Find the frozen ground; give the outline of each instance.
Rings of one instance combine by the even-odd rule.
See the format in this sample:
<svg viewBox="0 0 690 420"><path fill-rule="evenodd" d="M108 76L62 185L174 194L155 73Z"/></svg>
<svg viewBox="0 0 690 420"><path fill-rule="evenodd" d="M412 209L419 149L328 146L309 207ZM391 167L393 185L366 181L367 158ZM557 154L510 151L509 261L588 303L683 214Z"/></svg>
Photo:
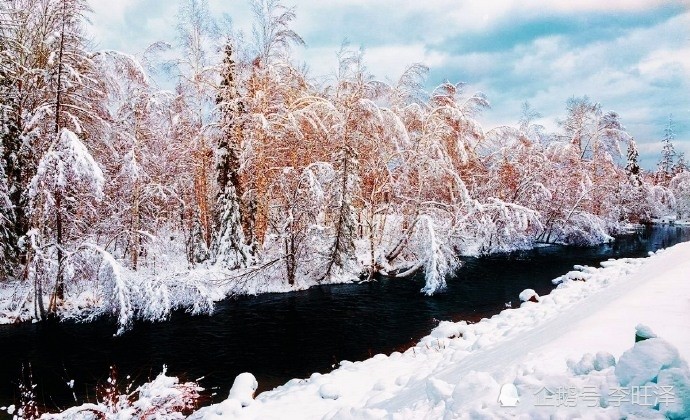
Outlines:
<svg viewBox="0 0 690 420"><path fill-rule="evenodd" d="M517 418L635 418L690 418L690 373L686 361L690 355L690 243L683 243L643 259L624 259L604 262L600 268L581 267L554 281L562 282L552 293L474 324L442 322L432 333L403 354L379 355L362 362L342 362L339 368L326 375L315 374L304 380L295 379L271 391L262 393L253 401L234 392L233 397L219 404L199 410L192 418L330 419ZM636 330L640 336L659 336L635 343Z"/></svg>

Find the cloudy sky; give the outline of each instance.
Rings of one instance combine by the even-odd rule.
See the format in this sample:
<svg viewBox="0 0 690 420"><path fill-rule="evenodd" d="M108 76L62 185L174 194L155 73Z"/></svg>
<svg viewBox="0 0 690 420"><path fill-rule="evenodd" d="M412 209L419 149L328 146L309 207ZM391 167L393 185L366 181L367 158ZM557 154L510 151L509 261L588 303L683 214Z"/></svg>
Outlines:
<svg viewBox="0 0 690 420"><path fill-rule="evenodd" d="M572 96L588 96L608 110L616 110L640 147L643 166L650 169L655 166L660 149L659 139L671 113L675 122L676 148L690 154L690 0L542 0L520 1L454 0L284 0L284 5L295 6L297 17L292 27L308 44L295 54L308 65L313 76L331 73L336 65L335 53L346 38L352 46L364 47L367 67L378 79L395 79L409 63L422 62L430 68L429 88L445 80L468 82L471 90L485 92L493 106L480 118L485 128L517 122L521 103L527 101L543 115L541 123L551 129L556 129L556 119L564 115L565 100ZM89 0L94 12L89 30L99 47L139 54L150 44L158 40L174 41L178 0ZM249 33L252 23L248 0L208 0L213 15L230 15L235 28Z"/></svg>

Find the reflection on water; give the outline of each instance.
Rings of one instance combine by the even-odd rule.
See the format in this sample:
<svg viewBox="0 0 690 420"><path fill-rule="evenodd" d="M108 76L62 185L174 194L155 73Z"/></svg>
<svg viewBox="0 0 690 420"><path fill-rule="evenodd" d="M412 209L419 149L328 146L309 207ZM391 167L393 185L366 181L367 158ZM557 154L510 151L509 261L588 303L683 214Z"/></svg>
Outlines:
<svg viewBox="0 0 690 420"><path fill-rule="evenodd" d="M65 323L0 326L0 406L14 401L22 364L31 366L39 402L49 407L74 405L71 390L65 385L68 380L75 379L75 391L80 403L85 399L94 399L95 384L106 379L110 365L116 365L122 379L129 374L138 384L156 376L165 363L170 374L192 379L203 377L202 385L216 393L214 401L225 398L235 376L244 371L252 372L259 380L260 390L269 389L294 377L305 377L314 371L326 372L340 360L361 360L378 353L387 353L405 348L426 334L442 319L476 321L500 312L507 302L517 302L519 293L526 288L535 289L541 296L554 288L550 280L571 270L574 264L594 265L609 258L646 256L648 252L690 239L690 229L673 227L645 228L637 234L624 236L612 244L583 248L553 246L507 254L465 259L464 267L449 280L446 292L427 298L418 292L423 285L422 277L404 280L386 279L364 284L321 286L300 292L246 297L219 303L213 316L192 316L175 312L170 321L161 323L137 323L133 330L120 337L111 336L116 329L111 321L102 320L88 324Z"/></svg>

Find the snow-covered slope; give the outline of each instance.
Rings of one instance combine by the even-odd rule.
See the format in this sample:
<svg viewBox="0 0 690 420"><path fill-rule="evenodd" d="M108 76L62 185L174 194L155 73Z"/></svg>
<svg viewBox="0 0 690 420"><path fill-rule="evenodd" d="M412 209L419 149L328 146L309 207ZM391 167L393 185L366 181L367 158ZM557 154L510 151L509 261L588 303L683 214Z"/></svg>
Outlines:
<svg viewBox="0 0 690 420"><path fill-rule="evenodd" d="M340 367L327 375L314 374L309 379L297 380L260 395L247 406L232 398L194 413L193 418L260 418L264 419L309 418L345 419L350 418L541 418L577 416L617 418L631 414L656 417L690 418L690 372L684 359L690 358L690 243L683 243L643 259L624 259L604 262L600 268L582 267L555 280L562 283L550 295L539 297L539 302L525 302L519 309L510 309L476 324L442 322L432 333L403 354L379 355L362 362L342 362ZM636 327L639 335L658 336L635 344Z"/></svg>

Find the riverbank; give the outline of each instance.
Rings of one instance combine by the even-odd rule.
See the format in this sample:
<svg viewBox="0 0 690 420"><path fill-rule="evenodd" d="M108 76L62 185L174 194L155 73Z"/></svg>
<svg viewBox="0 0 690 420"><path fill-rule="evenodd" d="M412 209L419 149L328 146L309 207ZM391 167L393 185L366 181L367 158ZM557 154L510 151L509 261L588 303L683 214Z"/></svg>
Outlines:
<svg viewBox="0 0 690 420"><path fill-rule="evenodd" d="M314 374L309 379L292 381L271 391L262 393L245 408L236 398L199 410L194 418L430 418L505 418L523 415L532 418L578 415L618 418L629 415L687 418L690 414L690 372L685 360L690 359L690 331L687 320L690 314L690 282L686 279L690 268L690 243L682 243L643 259L623 259L604 262L600 268L582 267L559 278L560 285L551 294L539 298L539 303L527 302L517 309L509 309L475 324L442 322L432 333L406 352L377 356L362 362L341 362L339 368L326 375ZM519 400L514 407L503 407L497 400L504 389L504 398L512 395L511 388L516 390ZM635 344L636 328L642 333L660 336ZM509 397L503 404L512 405Z"/></svg>
<svg viewBox="0 0 690 420"><path fill-rule="evenodd" d="M118 327L114 332L120 334L129 329L136 320L159 321L168 319L173 311L181 310L196 314L212 314L218 301L237 296L253 296L270 293L285 293L305 290L315 286L359 282L358 272L345 273L320 281L307 277L297 277L294 284L288 284L270 270L253 267L237 270L228 270L210 263L200 264L190 268L183 254L171 244L160 243L157 255L161 258L165 257L165 264L153 261L135 271L128 268L112 258L103 258L97 280L72 284L66 289L65 298L57 303L56 312L58 318L64 320L90 321L98 318L111 317L117 319ZM24 281L0 281L0 325L36 321L39 308L32 283ZM46 308L51 297L44 288L43 303ZM542 248L543 244L533 243L532 248ZM530 248L516 247L516 250Z"/></svg>
<svg viewBox="0 0 690 420"><path fill-rule="evenodd" d="M101 317L115 317L118 324L117 334L121 334L130 328L133 322L138 319L155 322L167 319L173 311L181 309L194 314L212 314L216 303L231 297L302 291L315 286L354 283L360 280L357 270L319 281L306 277L297 277L293 285L281 280L280 276L262 266L233 270L228 270L217 264L204 263L190 268L183 255L169 251L165 265L144 266L135 271L128 268L111 258L105 259L100 269L105 280L80 283L67 288L65 298L57 303L57 318L64 320L88 321ZM33 284L25 281L0 281L0 325L27 322L36 322L38 309ZM52 297L44 290L43 302L46 306ZM543 244L533 243L534 248L544 247Z"/></svg>
<svg viewBox="0 0 690 420"><path fill-rule="evenodd" d="M155 322L167 319L173 311L181 309L194 314L212 314L215 303L231 297L275 293L283 293L304 290L317 285L351 283L358 280L356 273L331 278L327 281L319 282L297 277L294 284L278 281L263 273L252 273L257 267L235 270L228 270L217 264L202 264L189 268L184 255L169 255L165 266L144 267L134 271L113 260L103 264L101 270L106 271L107 282L92 281L74 285L67 290L64 299L57 304L57 318L65 320L88 321L101 317L116 317L119 335L131 327L132 322L138 319ZM37 311L33 284L25 281L0 281L0 325L37 321ZM51 296L45 292L43 298L44 305L48 305Z"/></svg>

